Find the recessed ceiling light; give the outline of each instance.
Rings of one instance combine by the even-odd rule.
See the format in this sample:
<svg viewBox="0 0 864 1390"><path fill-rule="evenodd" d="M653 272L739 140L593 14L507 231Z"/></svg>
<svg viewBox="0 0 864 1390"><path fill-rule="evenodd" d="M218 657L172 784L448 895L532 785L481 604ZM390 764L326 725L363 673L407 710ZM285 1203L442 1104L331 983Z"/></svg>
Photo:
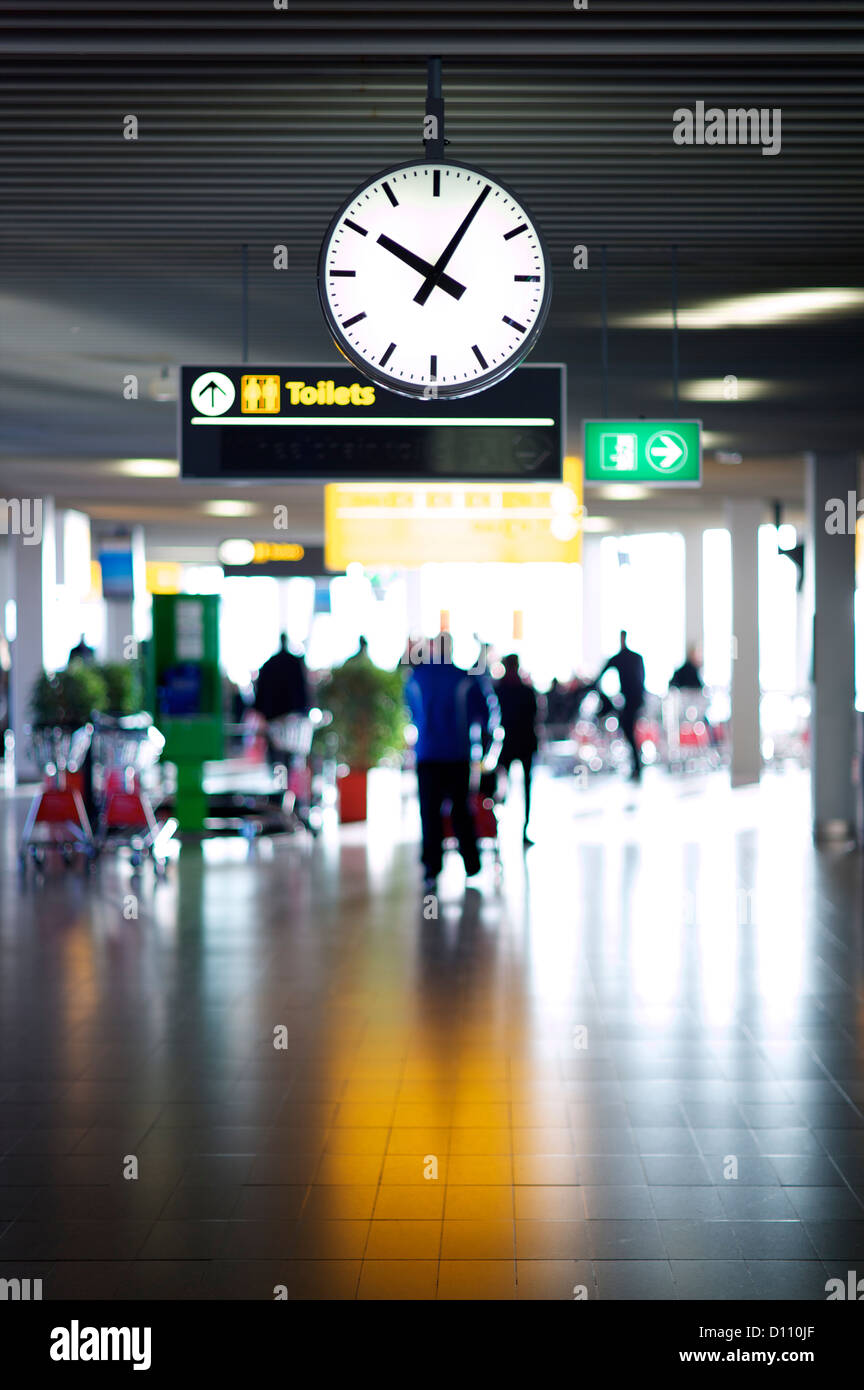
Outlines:
<svg viewBox="0 0 864 1390"><path fill-rule="evenodd" d="M851 312L864 306L864 289L850 288L820 288L765 293L719 299L678 310L678 326L683 329L710 329L776 325L819 317L826 317ZM668 329L672 327L672 311L668 310L616 317L615 322L621 326Z"/></svg>
<svg viewBox="0 0 864 1390"><path fill-rule="evenodd" d="M595 515L584 515L582 521L582 528L584 532L607 532L613 530L616 524L613 518L607 516Z"/></svg>
<svg viewBox="0 0 864 1390"><path fill-rule="evenodd" d="M172 402L177 400L178 393L177 370L166 366L162 368L158 374L151 379L148 385L148 393L152 399L161 402Z"/></svg>
<svg viewBox="0 0 864 1390"><path fill-rule="evenodd" d="M618 501L642 501L651 496L651 489L637 485L628 485L623 484L603 487L597 490L595 495L607 500Z"/></svg>
<svg viewBox="0 0 864 1390"><path fill-rule="evenodd" d="M180 468L178 460L169 459L132 459L117 460L111 470L126 476L146 478L174 478L179 476Z"/></svg>
<svg viewBox="0 0 864 1390"><path fill-rule="evenodd" d="M221 543L218 550L218 557L221 563L231 566L244 566L252 563L255 556L255 545L251 540L240 538L226 540Z"/></svg>
<svg viewBox="0 0 864 1390"><path fill-rule="evenodd" d="M763 379L728 376L705 379L689 380L680 384L679 393L681 399L717 403L757 400L770 395L780 395L784 388L782 384Z"/></svg>
<svg viewBox="0 0 864 1390"><path fill-rule="evenodd" d="M560 542L569 542L579 534L580 526L579 520L574 516L561 514L554 516L550 524L550 530L553 537Z"/></svg>
<svg viewBox="0 0 864 1390"><path fill-rule="evenodd" d="M209 515L217 517L245 517L255 515L258 509L255 503L233 499L225 499L223 500L212 500L204 503L203 510Z"/></svg>

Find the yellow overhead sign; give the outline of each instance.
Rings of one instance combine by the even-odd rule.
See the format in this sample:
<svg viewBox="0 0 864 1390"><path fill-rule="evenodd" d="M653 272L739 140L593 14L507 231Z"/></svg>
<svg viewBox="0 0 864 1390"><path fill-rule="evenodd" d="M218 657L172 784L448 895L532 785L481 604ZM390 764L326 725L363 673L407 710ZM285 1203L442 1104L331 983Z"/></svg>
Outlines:
<svg viewBox="0 0 864 1390"><path fill-rule="evenodd" d="M325 557L327 568L340 572L349 564L390 565L414 568L426 562L461 561L526 562L580 562L583 517L581 461L570 458L565 459L563 483L516 483L481 485L402 485L333 483L325 486Z"/></svg>
<svg viewBox="0 0 864 1390"><path fill-rule="evenodd" d="M261 564L278 561L298 562L304 558L305 552L304 546L298 543L268 542L255 542L252 563Z"/></svg>
<svg viewBox="0 0 864 1390"><path fill-rule="evenodd" d="M182 567L180 563L173 561L146 561L146 589L149 594L176 594L180 592L182 576Z"/></svg>

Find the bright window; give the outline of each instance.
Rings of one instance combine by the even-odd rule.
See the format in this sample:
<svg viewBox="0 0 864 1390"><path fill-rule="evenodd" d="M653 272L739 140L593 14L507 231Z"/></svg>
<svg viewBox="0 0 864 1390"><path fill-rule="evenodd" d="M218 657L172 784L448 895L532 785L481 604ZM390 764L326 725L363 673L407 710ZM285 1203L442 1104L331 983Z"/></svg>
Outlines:
<svg viewBox="0 0 864 1390"><path fill-rule="evenodd" d="M707 686L729 689L731 681L732 637L732 592L731 537L727 528L711 528L703 532L703 678Z"/></svg>
<svg viewBox="0 0 864 1390"><path fill-rule="evenodd" d="M665 693L670 677L683 660L685 641L685 550L683 537L677 533L651 533L622 537L604 537L601 546L602 591L601 632L604 654L610 656L619 649L621 628L628 632L628 645L641 654L645 663L647 689L658 694Z"/></svg>

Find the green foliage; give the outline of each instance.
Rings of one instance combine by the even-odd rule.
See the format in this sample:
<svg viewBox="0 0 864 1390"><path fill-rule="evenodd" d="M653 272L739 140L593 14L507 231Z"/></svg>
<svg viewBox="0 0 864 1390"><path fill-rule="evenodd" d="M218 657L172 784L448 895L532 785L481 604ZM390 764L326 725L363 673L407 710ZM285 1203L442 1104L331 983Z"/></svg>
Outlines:
<svg viewBox="0 0 864 1390"><path fill-rule="evenodd" d="M128 661L106 663L96 668L103 678L106 688L106 702L103 708L104 712L114 715L128 715L140 712L142 705L142 686L137 663Z"/></svg>
<svg viewBox="0 0 864 1390"><path fill-rule="evenodd" d="M400 752L404 746L405 715L402 670L386 671L378 667L364 654L359 654L333 670L319 689L317 698L321 707L332 715L332 722L321 732L328 750L355 770L372 768L387 755Z"/></svg>
<svg viewBox="0 0 864 1390"><path fill-rule="evenodd" d="M118 716L138 713L142 705L141 681L137 665L131 662L113 662L98 666L76 660L52 676L43 671L35 683L31 694L30 711L34 726L79 727L90 720L94 712Z"/></svg>
<svg viewBox="0 0 864 1390"><path fill-rule="evenodd" d="M98 669L78 661L73 661L63 670L51 675L44 672L37 678L31 694L30 710L34 726L79 727L88 722L94 712L105 708L107 693L105 681Z"/></svg>

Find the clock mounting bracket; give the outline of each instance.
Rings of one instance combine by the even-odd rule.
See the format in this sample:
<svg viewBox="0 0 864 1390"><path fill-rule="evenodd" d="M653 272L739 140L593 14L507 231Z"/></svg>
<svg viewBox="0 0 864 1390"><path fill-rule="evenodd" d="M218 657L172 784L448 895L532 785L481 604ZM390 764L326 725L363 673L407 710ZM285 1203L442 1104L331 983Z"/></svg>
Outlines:
<svg viewBox="0 0 864 1390"><path fill-rule="evenodd" d="M442 89L442 64L440 58L429 58L427 62L427 89L423 136L426 159L441 161L445 156L445 146L450 143L444 137L444 103Z"/></svg>

